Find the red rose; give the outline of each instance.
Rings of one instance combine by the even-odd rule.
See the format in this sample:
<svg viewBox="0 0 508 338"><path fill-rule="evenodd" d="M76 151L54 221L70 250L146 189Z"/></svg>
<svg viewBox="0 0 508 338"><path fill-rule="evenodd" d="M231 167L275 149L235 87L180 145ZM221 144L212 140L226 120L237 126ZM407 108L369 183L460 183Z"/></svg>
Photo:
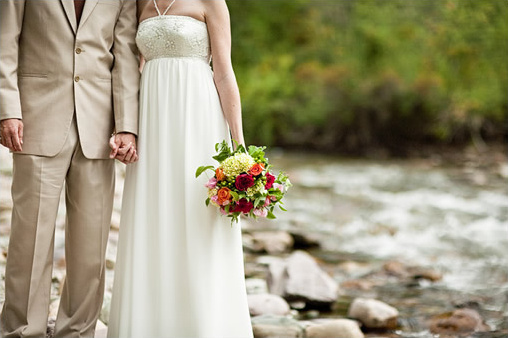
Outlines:
<svg viewBox="0 0 508 338"><path fill-rule="evenodd" d="M243 198L239 200L233 209L232 212L238 212L249 213L254 207L253 203L244 198Z"/></svg>
<svg viewBox="0 0 508 338"><path fill-rule="evenodd" d="M238 175L235 181L235 187L239 190L244 191L251 187L255 184L253 176L248 174L242 174Z"/></svg>
<svg viewBox="0 0 508 338"><path fill-rule="evenodd" d="M269 189L272 188L273 184L275 180L275 176L268 172L267 172L265 176L267 181L266 180L265 189Z"/></svg>

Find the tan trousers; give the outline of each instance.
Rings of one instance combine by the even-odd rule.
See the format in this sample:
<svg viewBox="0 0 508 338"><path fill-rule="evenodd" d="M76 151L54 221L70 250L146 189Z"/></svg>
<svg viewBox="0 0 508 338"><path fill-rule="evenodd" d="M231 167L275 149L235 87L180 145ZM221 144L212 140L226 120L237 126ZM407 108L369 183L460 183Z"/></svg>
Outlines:
<svg viewBox="0 0 508 338"><path fill-rule="evenodd" d="M13 181L12 188L13 210L5 278L5 301L0 320L2 337L45 337L48 317L53 260L55 225L61 191L65 182L67 218L65 232L66 276L55 328L55 337L93 337L103 298L105 277L105 254L111 219L114 191L114 160L91 160L84 157L80 145L75 121L63 150L55 157L43 157L30 155L14 154Z"/></svg>

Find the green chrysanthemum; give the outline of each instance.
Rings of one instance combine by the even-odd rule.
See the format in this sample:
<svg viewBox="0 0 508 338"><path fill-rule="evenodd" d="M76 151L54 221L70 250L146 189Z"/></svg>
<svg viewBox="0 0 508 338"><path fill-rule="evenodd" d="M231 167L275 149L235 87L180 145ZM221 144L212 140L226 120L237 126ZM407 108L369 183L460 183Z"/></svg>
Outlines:
<svg viewBox="0 0 508 338"><path fill-rule="evenodd" d="M235 155L228 158L224 160L221 164L224 174L228 177L235 177L243 172L248 172L255 163L254 159L249 155L245 153L236 153Z"/></svg>

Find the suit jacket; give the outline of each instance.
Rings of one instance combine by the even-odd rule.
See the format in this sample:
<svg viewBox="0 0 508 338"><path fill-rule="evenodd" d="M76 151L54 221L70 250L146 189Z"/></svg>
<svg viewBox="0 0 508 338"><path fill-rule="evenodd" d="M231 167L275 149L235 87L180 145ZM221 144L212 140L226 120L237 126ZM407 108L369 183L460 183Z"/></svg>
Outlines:
<svg viewBox="0 0 508 338"><path fill-rule="evenodd" d="M73 0L0 0L0 119L18 118L23 120L24 128L23 153L44 156L54 156L61 151L75 114L82 149L85 156L92 159L108 158L109 151L108 140L113 131L137 133L139 80L138 61L135 37L137 27L136 0L86 0L78 27Z"/></svg>

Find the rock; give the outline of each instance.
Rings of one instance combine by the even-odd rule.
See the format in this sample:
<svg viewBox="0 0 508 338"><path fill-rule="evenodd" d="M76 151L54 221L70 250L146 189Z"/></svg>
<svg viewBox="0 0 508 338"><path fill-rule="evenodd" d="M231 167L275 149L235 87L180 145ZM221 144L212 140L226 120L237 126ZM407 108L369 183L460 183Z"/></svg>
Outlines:
<svg viewBox="0 0 508 338"><path fill-rule="evenodd" d="M267 283L264 279L256 278L249 278L245 280L246 286L247 294L264 294L268 293L268 287Z"/></svg>
<svg viewBox="0 0 508 338"><path fill-rule="evenodd" d="M338 298L338 285L336 281L321 269L313 257L303 251L296 251L287 259L286 272L287 277L285 285L284 297L293 300L301 300L313 303L332 303Z"/></svg>
<svg viewBox="0 0 508 338"><path fill-rule="evenodd" d="M110 229L115 231L119 231L120 227L120 213L116 212L113 212L112 215Z"/></svg>
<svg viewBox="0 0 508 338"><path fill-rule="evenodd" d="M319 241L318 237L312 234L296 232L290 232L291 237L292 236L294 244L293 243L293 248L297 249L301 249L316 248L321 246L320 241Z"/></svg>
<svg viewBox="0 0 508 338"><path fill-rule="evenodd" d="M112 294L109 292L105 292L102 306L99 317L100 320L105 323L109 323L110 308L111 304L111 300Z"/></svg>
<svg viewBox="0 0 508 338"><path fill-rule="evenodd" d="M268 277L268 283L270 292L281 296L290 302L301 301L305 302L309 307L329 307L337 299L338 293L338 285L336 281L320 268L314 258L304 251L295 251L291 256L284 261L272 261L269 266Z"/></svg>
<svg viewBox="0 0 508 338"><path fill-rule="evenodd" d="M353 320L345 319L335 319L320 323L309 325L306 329L306 338L363 338L364 336L363 332L360 329L358 322Z"/></svg>
<svg viewBox="0 0 508 338"><path fill-rule="evenodd" d="M258 316L252 318L252 324L254 336L256 338L304 338L304 327L297 321L293 319L285 317L277 316Z"/></svg>
<svg viewBox="0 0 508 338"><path fill-rule="evenodd" d="M429 323L429 328L431 332L435 334L452 335L456 335L462 333L466 333L482 331L488 331L489 327L484 322L480 315L476 310L465 308L461 309L458 309L452 312L442 314L432 318Z"/></svg>
<svg viewBox="0 0 508 338"><path fill-rule="evenodd" d="M281 296L285 296L285 283L287 278L286 267L286 261L280 260L273 260L268 263L268 271L267 278L268 288L271 293Z"/></svg>
<svg viewBox="0 0 508 338"><path fill-rule="evenodd" d="M94 338L106 338L107 336L107 326L100 320L98 320L96 324Z"/></svg>
<svg viewBox="0 0 508 338"><path fill-rule="evenodd" d="M423 279L428 280L432 282L440 281L443 277L442 273L435 270L424 268L418 267L416 268L410 269L411 274L413 279Z"/></svg>
<svg viewBox="0 0 508 338"><path fill-rule="evenodd" d="M356 298L349 307L348 313L348 317L359 320L362 323L368 328L385 329L395 329L397 325L397 319L399 314L397 309L385 303L374 299Z"/></svg>
<svg viewBox="0 0 508 338"><path fill-rule="evenodd" d="M252 248L261 251L265 251L269 254L277 254L285 252L290 250L293 246L293 237L288 233L284 231L268 231L266 232L255 232L251 234L253 243Z"/></svg>
<svg viewBox="0 0 508 338"><path fill-rule="evenodd" d="M251 316L268 315L277 315L284 316L289 314L290 308L287 302L281 297L276 295L268 294L249 294L248 297L248 301L249 309Z"/></svg>
<svg viewBox="0 0 508 338"><path fill-rule="evenodd" d="M56 320L59 307L60 303L60 298L57 298L50 303L49 309L49 313L48 318L53 321Z"/></svg>
<svg viewBox="0 0 508 338"><path fill-rule="evenodd" d="M341 288L348 289L354 289L366 291L371 290L375 285L375 283L371 281L367 280L357 279L353 279L355 280L348 280L341 283Z"/></svg>

